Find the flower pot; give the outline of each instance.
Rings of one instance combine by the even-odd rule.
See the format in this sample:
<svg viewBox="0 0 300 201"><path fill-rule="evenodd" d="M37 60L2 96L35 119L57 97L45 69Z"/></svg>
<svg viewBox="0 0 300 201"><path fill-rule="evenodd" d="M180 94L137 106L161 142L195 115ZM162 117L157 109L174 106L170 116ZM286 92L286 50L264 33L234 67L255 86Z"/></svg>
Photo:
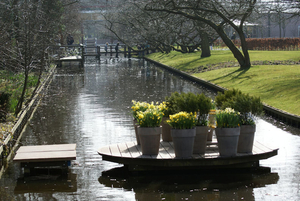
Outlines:
<svg viewBox="0 0 300 201"><path fill-rule="evenodd" d="M256 125L242 125L240 128L240 134L238 144L238 148L237 152L240 153L251 153L253 148L254 137L256 129Z"/></svg>
<svg viewBox="0 0 300 201"><path fill-rule="evenodd" d="M206 149L206 145L208 132L209 128L208 126L196 126L196 134L194 142L193 154L204 154Z"/></svg>
<svg viewBox="0 0 300 201"><path fill-rule="evenodd" d="M138 122L136 119L133 119L133 123L136 137L137 144L140 145L140 142L138 132L137 130Z"/></svg>
<svg viewBox="0 0 300 201"><path fill-rule="evenodd" d="M159 151L160 140L161 130L162 130L160 125L160 127L142 127L138 126L137 128L141 146L143 156L144 155L157 155Z"/></svg>
<svg viewBox="0 0 300 201"><path fill-rule="evenodd" d="M210 127L210 129L208 131L207 137L207 141L212 141L214 130L214 128Z"/></svg>
<svg viewBox="0 0 300 201"><path fill-rule="evenodd" d="M194 140L196 135L196 129L194 128L190 129L171 129L171 133L173 141L174 149L176 158L191 158L193 153Z"/></svg>
<svg viewBox="0 0 300 201"><path fill-rule="evenodd" d="M219 152L220 156L227 156L225 157L232 156L236 156L238 143L240 132L240 127L235 127L237 128L216 128L215 131L217 137Z"/></svg>
<svg viewBox="0 0 300 201"><path fill-rule="evenodd" d="M172 141L171 130L171 126L165 122L165 121L169 119L168 117L163 117L161 124L162 128L162 140L165 142L170 142Z"/></svg>

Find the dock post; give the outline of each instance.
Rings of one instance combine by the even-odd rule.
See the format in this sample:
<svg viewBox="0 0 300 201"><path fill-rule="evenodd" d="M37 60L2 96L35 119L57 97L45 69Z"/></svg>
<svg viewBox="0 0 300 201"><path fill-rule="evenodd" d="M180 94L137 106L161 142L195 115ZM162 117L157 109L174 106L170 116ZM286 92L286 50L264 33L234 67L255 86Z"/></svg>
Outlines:
<svg viewBox="0 0 300 201"><path fill-rule="evenodd" d="M126 45L124 45L124 55L125 59L127 55L126 49L127 51Z"/></svg>
<svg viewBox="0 0 300 201"><path fill-rule="evenodd" d="M84 59L84 53L85 49L84 51L84 45L82 44L80 44L81 50L81 55L82 59L81 57L82 61L81 65L82 64L83 67Z"/></svg>
<svg viewBox="0 0 300 201"><path fill-rule="evenodd" d="M112 56L112 45L110 45L110 56Z"/></svg>
<svg viewBox="0 0 300 201"><path fill-rule="evenodd" d="M131 47L128 47L128 58L131 58Z"/></svg>
<svg viewBox="0 0 300 201"><path fill-rule="evenodd" d="M100 45L97 45L97 59L100 60Z"/></svg>

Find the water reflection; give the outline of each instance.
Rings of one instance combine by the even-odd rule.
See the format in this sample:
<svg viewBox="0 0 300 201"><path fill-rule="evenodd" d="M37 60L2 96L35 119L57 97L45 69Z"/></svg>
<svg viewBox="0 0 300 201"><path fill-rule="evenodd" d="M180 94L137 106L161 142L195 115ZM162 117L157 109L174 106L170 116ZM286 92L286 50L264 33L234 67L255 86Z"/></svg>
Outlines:
<svg viewBox="0 0 300 201"><path fill-rule="evenodd" d="M76 192L77 190L77 175L70 172L66 174L62 174L60 170L54 169L50 170L46 169L39 169L41 170L36 170L35 174L31 174L30 176L26 176L18 178L16 186L14 190L15 195L16 194L35 193L64 192Z"/></svg>
<svg viewBox="0 0 300 201"><path fill-rule="evenodd" d="M201 170L196 172L184 172L184 170L180 172L169 172L166 174L156 174L152 172L148 174L143 173L142 175L131 175L123 168L117 168L104 172L99 179L100 183L108 187L130 190L134 190L136 200L148 201L163 200L242 200L255 200L253 189L271 184L276 184L279 178L278 173L267 173L268 169L264 169L254 172L250 170L244 171L221 171L201 172Z"/></svg>

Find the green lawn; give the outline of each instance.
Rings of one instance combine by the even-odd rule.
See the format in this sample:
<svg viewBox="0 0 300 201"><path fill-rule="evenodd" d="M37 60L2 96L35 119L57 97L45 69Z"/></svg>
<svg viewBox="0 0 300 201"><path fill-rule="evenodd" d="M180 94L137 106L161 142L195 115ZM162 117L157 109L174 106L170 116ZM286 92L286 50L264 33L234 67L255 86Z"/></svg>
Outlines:
<svg viewBox="0 0 300 201"><path fill-rule="evenodd" d="M200 58L202 52L189 53L181 54L183 53L173 51L170 54L156 53L150 55L147 57L154 60L166 65L171 66L180 70L186 71L190 70L209 64L215 64L227 62L237 62L230 50L212 50L211 53L211 57L204 58ZM300 57L300 51L249 51L251 61L284 61L288 60L295 61L299 61Z"/></svg>
<svg viewBox="0 0 300 201"><path fill-rule="evenodd" d="M288 112L293 114L300 115L300 65L255 65L247 70L242 70L238 67L223 68L206 72L193 74L195 76L219 85L226 88L237 88L246 93L251 95L260 96L262 101L267 104L274 107ZM183 71L187 71L202 65L219 63L223 62L236 61L230 51L212 51L212 56L208 58L200 59L200 53L184 54L175 52L168 55L158 54L150 55L149 58ZM283 61L287 60L298 61L300 60L300 51L249 51L250 55L251 61Z"/></svg>
<svg viewBox="0 0 300 201"><path fill-rule="evenodd" d="M259 66L254 66L247 70L241 70L237 67L228 68L224 68L203 73L194 74L194 76L204 79L228 89L233 88L237 88L244 92L252 95L259 96L263 102L269 105L274 107L288 112L294 114L300 115L300 65L263 65Z"/></svg>

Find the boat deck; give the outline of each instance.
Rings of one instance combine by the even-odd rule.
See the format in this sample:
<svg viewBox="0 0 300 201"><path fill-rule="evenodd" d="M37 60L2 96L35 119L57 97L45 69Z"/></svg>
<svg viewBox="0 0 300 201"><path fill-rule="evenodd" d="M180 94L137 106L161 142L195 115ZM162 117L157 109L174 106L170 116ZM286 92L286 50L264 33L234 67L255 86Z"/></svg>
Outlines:
<svg viewBox="0 0 300 201"><path fill-rule="evenodd" d="M266 159L271 157L277 155L278 149L272 149L256 141L254 143L253 149L252 153L239 153L235 156L231 157L221 157L219 154L217 143L216 141L208 142L205 154L202 155L198 154L193 155L192 158L182 159L175 158L175 154L172 142L166 142L160 141L159 155L142 155L141 147L135 142L130 142L115 144L100 148L98 152L102 157L103 160L124 164L132 171L139 170L152 170L165 169L198 168L206 169L217 168L246 168L259 166L259 160Z"/></svg>

